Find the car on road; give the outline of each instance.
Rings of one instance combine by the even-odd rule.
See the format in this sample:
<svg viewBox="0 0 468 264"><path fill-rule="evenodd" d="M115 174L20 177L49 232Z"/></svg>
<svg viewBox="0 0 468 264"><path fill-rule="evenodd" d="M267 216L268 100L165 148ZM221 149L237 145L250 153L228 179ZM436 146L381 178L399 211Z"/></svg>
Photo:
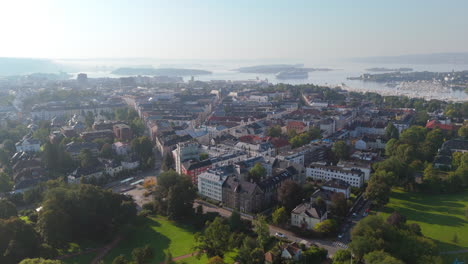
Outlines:
<svg viewBox="0 0 468 264"><path fill-rule="evenodd" d="M279 232L277 232L276 231L275 236L281 238L285 238L287 237L283 234Z"/></svg>
<svg viewBox="0 0 468 264"><path fill-rule="evenodd" d="M357 215L358 214L354 212L352 215L352 217L356 217Z"/></svg>
<svg viewBox="0 0 468 264"><path fill-rule="evenodd" d="M338 238L341 238L339 239L343 238L343 233L340 233L338 236Z"/></svg>

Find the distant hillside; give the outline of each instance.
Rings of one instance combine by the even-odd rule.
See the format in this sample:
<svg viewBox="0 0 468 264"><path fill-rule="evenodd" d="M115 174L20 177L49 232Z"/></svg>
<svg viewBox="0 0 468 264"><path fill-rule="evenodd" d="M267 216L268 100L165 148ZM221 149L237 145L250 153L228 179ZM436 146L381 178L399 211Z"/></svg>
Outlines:
<svg viewBox="0 0 468 264"><path fill-rule="evenodd" d="M468 64L468 53L435 53L433 54L415 54L396 56L367 57L365 58L354 58L350 60L354 62L365 63L372 63L405 64Z"/></svg>
<svg viewBox="0 0 468 264"><path fill-rule="evenodd" d="M45 73L56 73L62 71L66 71L65 67L47 59L20 58L0 58L0 76L21 75L34 73L38 72Z"/></svg>
<svg viewBox="0 0 468 264"><path fill-rule="evenodd" d="M118 68L110 73L117 75L144 75L167 76L183 76L198 75L202 75L211 74L212 72L204 70L192 69L165 68L157 68L159 69L151 68Z"/></svg>

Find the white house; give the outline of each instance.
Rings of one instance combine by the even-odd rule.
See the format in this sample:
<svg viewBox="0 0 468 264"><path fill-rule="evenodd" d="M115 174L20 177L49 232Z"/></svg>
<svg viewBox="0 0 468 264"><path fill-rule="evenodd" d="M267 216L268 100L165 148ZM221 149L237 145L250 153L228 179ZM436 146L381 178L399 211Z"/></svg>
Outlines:
<svg viewBox="0 0 468 264"><path fill-rule="evenodd" d="M291 213L291 225L294 226L306 229L313 229L317 223L319 223L327 219L327 213L326 208L320 208L316 206L309 202L298 205Z"/></svg>
<svg viewBox="0 0 468 264"><path fill-rule="evenodd" d="M17 153L18 152L38 152L40 149L40 141L36 139L30 138L26 138L27 137L24 138L15 144Z"/></svg>

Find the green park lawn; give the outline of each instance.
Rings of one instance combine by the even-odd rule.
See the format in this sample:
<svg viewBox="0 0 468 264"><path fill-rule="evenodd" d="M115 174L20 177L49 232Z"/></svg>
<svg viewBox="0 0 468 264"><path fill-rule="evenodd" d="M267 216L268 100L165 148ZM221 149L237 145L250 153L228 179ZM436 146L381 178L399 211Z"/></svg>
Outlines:
<svg viewBox="0 0 468 264"><path fill-rule="evenodd" d="M429 195L418 193L406 192L400 189L393 189L390 201L380 214L387 216L395 210L406 216L409 223L415 223L419 224L424 235L434 240L439 246L441 251L447 251L464 249L468 248L468 222L465 216L465 209L468 205L468 190L462 193L452 194ZM458 242L453 241L455 235L457 236Z"/></svg>
<svg viewBox="0 0 468 264"><path fill-rule="evenodd" d="M142 247L148 244L154 249L155 255L151 263L158 263L164 261L166 252L170 251L173 257L176 257L193 253L194 251L195 242L194 235L196 231L192 226L181 225L158 216L159 217L150 217L143 219L144 223L140 223L134 232L128 235L113 249L109 253L104 259L105 263L111 263L114 258L122 254L128 259L131 260L131 251L137 247ZM207 259L206 256L202 256L200 260L195 257L189 257L177 262L178 263L197 264L206 263Z"/></svg>

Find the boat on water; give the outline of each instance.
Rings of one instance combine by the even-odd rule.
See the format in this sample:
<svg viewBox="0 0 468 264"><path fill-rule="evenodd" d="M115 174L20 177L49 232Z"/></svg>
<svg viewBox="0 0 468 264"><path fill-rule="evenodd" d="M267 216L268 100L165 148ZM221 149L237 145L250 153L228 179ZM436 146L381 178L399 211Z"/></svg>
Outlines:
<svg viewBox="0 0 468 264"><path fill-rule="evenodd" d="M292 70L290 71L283 71L276 74L275 77L278 79L307 79L308 77L308 72L303 70Z"/></svg>

